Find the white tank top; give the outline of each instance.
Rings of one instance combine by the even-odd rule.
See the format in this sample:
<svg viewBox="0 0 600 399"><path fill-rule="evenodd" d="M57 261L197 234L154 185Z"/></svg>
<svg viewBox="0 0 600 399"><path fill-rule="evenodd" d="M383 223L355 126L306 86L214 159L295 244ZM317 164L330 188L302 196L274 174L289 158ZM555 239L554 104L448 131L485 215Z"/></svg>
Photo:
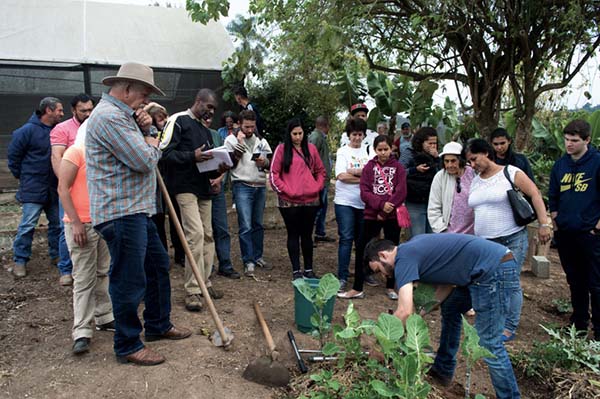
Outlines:
<svg viewBox="0 0 600 399"><path fill-rule="evenodd" d="M525 228L525 226L518 226L515 222L509 200L506 192L512 188L510 183L505 176L502 169L498 173L486 179L481 178L478 174L472 181L468 202L469 206L474 209L475 219L474 229L475 235L488 239L506 236L513 234ZM507 165L510 178L514 183L515 175L520 169L511 165Z"/></svg>

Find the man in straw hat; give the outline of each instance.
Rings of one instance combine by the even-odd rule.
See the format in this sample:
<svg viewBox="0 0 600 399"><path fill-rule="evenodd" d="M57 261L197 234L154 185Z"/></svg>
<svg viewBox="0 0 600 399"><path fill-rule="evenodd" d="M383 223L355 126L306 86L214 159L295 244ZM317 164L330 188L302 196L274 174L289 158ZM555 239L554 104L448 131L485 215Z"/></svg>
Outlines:
<svg viewBox="0 0 600 399"><path fill-rule="evenodd" d="M163 356L145 347L139 337L142 327L136 311L143 298L145 304L144 317L145 341L163 339L182 339L191 336L191 330L174 327L170 320L171 305L170 301L169 258L159 239L156 227L150 218L156 211L156 166L161 155L151 117L141 108L147 104L150 93L165 95L154 83L153 70L147 66L136 63L124 63L116 75L104 78L102 83L110 87L109 92L103 94L100 102L89 119L86 140L87 181L90 200L90 215L95 229L107 242L111 258L109 288L115 320L114 348L118 361L122 363L130 362L141 365L154 365L166 361Z"/></svg>

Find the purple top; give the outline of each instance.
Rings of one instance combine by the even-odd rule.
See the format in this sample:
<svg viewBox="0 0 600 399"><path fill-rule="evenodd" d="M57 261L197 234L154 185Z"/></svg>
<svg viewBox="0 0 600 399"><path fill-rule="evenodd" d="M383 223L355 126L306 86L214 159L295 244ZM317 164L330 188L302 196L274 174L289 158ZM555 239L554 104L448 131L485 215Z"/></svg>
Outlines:
<svg viewBox="0 0 600 399"><path fill-rule="evenodd" d="M457 189L454 193L453 202L447 232L451 233L474 234L474 210L468 206L468 200L471 184L474 177L474 172L472 168L466 167L463 175L459 178L457 178ZM460 193L458 192L458 187L460 187Z"/></svg>

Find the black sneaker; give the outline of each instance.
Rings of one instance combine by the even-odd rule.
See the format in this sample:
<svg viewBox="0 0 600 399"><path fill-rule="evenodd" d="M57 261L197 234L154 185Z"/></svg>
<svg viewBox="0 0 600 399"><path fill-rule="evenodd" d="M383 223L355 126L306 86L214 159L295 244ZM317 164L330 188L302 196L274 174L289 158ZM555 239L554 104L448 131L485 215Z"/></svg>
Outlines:
<svg viewBox="0 0 600 399"><path fill-rule="evenodd" d="M97 331L104 331L115 332L116 330L114 321L112 321L110 322L98 325L95 327Z"/></svg>
<svg viewBox="0 0 600 399"><path fill-rule="evenodd" d="M345 280L340 279L339 281L340 283L340 290L339 288L338 292L344 292L346 291L347 281Z"/></svg>
<svg viewBox="0 0 600 399"><path fill-rule="evenodd" d="M440 373L434 368L433 367L429 370L428 375L433 378L436 382L445 387L449 387L452 383L452 376L448 376Z"/></svg>
<svg viewBox="0 0 600 399"><path fill-rule="evenodd" d="M293 277L292 279L293 281L299 279L303 279L303 275L302 272L298 271L294 271L293 273Z"/></svg>
<svg viewBox="0 0 600 399"><path fill-rule="evenodd" d="M333 238L325 235L326 236L315 235L314 237L314 241L317 242L324 242L329 243L336 242L336 239Z"/></svg>
<svg viewBox="0 0 600 399"><path fill-rule="evenodd" d="M364 277L364 283L368 285L368 286L375 287L379 286L380 284L372 275L368 275Z"/></svg>
<svg viewBox="0 0 600 399"><path fill-rule="evenodd" d="M239 272L238 272L233 269L229 269L227 270L219 270L217 274L223 276L227 278L234 279L240 279L241 276Z"/></svg>
<svg viewBox="0 0 600 399"><path fill-rule="evenodd" d="M318 278L315 273L314 273L312 269L308 269L310 270L305 270L303 274L304 278L309 278L314 279Z"/></svg>
<svg viewBox="0 0 600 399"><path fill-rule="evenodd" d="M72 348L72 353L76 355L82 354L88 352L89 350L90 339L83 337L85 338L80 338L75 341Z"/></svg>

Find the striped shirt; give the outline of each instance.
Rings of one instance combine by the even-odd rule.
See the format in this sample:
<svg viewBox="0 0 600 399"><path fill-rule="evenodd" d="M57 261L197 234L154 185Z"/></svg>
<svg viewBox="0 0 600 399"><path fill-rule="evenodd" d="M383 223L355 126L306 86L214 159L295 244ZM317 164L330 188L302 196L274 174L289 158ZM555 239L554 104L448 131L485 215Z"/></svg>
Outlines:
<svg viewBox="0 0 600 399"><path fill-rule="evenodd" d="M156 213L156 181L155 168L161 155L160 150L146 143L142 134L133 116L135 110L108 94L104 93L101 100L88 120L86 142L87 179L90 201L90 212L93 226L125 216L142 213L150 215Z"/></svg>

